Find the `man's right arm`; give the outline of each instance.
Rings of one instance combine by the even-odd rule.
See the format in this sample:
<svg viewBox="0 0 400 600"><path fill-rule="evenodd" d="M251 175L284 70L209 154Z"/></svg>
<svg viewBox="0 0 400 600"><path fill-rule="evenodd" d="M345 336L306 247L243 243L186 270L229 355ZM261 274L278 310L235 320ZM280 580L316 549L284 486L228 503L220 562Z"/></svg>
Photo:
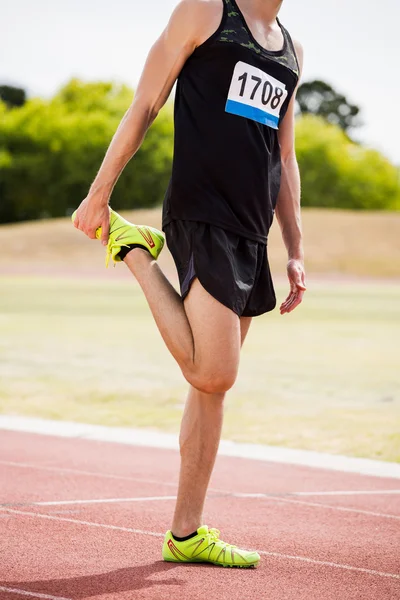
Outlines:
<svg viewBox="0 0 400 600"><path fill-rule="evenodd" d="M108 202L114 187L123 169L140 147L148 129L165 103L183 66L196 47L206 40L218 27L222 14L222 2L218 0L182 0L175 9L166 28L151 49L149 54L132 103L123 118L111 142L99 171L91 186L88 194L79 207L74 225L94 240L97 227L102 227L102 241L105 245L108 239L109 221Z"/></svg>

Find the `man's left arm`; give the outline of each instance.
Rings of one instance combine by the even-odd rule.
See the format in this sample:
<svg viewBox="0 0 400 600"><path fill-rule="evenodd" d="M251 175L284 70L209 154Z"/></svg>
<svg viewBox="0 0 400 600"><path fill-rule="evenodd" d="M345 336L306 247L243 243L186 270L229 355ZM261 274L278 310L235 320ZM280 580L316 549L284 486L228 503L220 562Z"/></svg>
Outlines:
<svg viewBox="0 0 400 600"><path fill-rule="evenodd" d="M276 216L281 229L282 235L288 254L287 272L290 285L290 293L280 307L280 314L292 312L301 302L306 289L305 284L304 257L302 241L302 233L300 209L300 176L295 151L295 93L289 105L287 112L278 133L281 150L282 170L281 185L276 207ZM295 42L295 46L300 67L302 70L303 58L303 52L300 44Z"/></svg>

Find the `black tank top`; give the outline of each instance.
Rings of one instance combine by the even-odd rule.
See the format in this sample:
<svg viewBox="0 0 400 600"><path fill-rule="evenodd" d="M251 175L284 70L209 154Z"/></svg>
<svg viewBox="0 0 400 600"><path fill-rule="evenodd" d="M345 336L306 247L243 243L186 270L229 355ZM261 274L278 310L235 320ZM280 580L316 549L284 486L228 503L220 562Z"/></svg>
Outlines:
<svg viewBox="0 0 400 600"><path fill-rule="evenodd" d="M285 40L281 51L267 51L254 39L235 0L222 0L224 4L222 21L216 32L193 52L185 64L178 78L175 102L175 136L172 175L165 197L163 213L163 227L173 220L190 220L210 223L253 240L266 242L280 188L281 170L280 148L278 138L278 128L284 117L299 78L299 68L293 44L288 31L278 22Z"/></svg>

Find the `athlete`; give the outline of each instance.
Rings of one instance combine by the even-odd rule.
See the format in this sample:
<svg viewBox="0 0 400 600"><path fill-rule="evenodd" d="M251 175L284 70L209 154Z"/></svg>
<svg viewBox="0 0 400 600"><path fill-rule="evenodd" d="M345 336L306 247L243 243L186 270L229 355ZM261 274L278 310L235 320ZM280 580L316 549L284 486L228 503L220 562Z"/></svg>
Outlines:
<svg viewBox="0 0 400 600"><path fill-rule="evenodd" d="M220 439L225 395L236 380L240 350L253 317L272 310L277 305L267 257L268 234L275 212L288 253L289 295L280 307L281 314L289 313L301 302L305 289L300 211L300 182L294 147L294 101L302 64L302 50L277 18L282 0L181 0L163 33L151 49L133 101L122 120L87 196L73 216L74 225L92 239L99 238L114 261L124 261L141 286L164 341L190 385L180 432L181 465L178 494L171 530L166 533L162 553L164 560L179 562L208 562L223 566L249 567L258 565L260 555L221 541L218 530L203 525L203 506ZM108 203L115 183L127 163L138 150L149 127L166 101L176 80L174 157L172 173L163 208L163 230L178 271L181 293L177 293L157 265L156 260L164 244L164 235L155 229L131 224L109 208Z"/></svg>

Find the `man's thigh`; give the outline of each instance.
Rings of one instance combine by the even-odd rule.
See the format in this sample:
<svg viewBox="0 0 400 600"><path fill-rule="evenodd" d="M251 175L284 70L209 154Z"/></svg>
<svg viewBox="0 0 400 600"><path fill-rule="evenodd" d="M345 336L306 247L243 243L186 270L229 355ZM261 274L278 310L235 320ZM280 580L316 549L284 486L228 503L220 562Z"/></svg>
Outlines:
<svg viewBox="0 0 400 600"><path fill-rule="evenodd" d="M194 363L201 369L211 375L223 372L232 374L236 377L239 362L239 358L242 339L246 334L250 323L246 319L243 323L234 312L219 302L208 293L200 283L197 278L192 283L190 291L184 302L185 310L193 333L194 343Z"/></svg>
<svg viewBox="0 0 400 600"><path fill-rule="evenodd" d="M252 321L252 317L241 317L240 320L241 341L241 345L242 347L246 338Z"/></svg>

